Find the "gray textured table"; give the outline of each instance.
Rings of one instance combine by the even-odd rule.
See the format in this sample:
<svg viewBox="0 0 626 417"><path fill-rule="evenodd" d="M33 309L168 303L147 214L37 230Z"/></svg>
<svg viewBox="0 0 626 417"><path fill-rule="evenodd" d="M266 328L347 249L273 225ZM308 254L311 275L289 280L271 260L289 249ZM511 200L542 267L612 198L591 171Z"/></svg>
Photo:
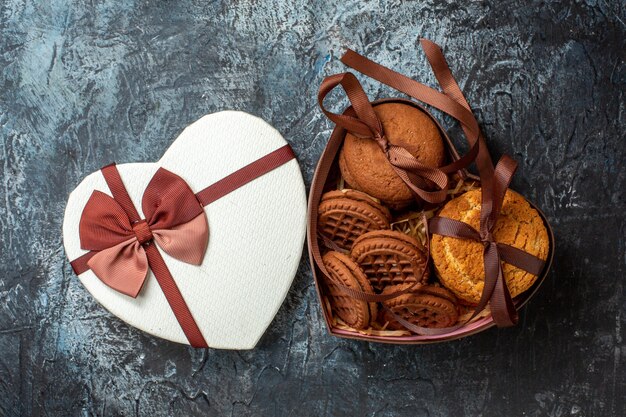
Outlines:
<svg viewBox="0 0 626 417"><path fill-rule="evenodd" d="M0 300L0 416L96 416L285 415L330 416L626 416L625 199L625 9L623 1L506 2L294 1L170 1L0 1ZM349 46L388 66L432 84L434 79L416 45L420 34L440 43L487 136L493 154L511 153L521 164L513 185L546 211L558 239L554 268L538 294L523 311L519 328L495 330L444 345L401 347L340 340L326 333L307 260L303 259L289 296L256 350L237 352L193 349L152 338L124 324L100 307L74 277L63 252L60 229L67 195L85 175L106 164L156 160L185 126L203 115L223 109L243 109L272 123L295 148L307 185L332 127L315 106L316 89L324 76L343 69L337 57ZM371 97L386 97L391 92L375 83L367 83Z"/></svg>

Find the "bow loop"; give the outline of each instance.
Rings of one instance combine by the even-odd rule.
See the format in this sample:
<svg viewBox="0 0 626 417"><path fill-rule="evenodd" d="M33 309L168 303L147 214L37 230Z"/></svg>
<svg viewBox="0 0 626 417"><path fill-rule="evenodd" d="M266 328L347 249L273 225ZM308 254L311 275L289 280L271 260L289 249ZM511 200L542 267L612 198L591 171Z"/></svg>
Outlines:
<svg viewBox="0 0 626 417"><path fill-rule="evenodd" d="M110 196L100 191L95 190L90 197L83 211L79 224L79 233L81 248L89 250L94 250L99 251L114 246L131 238L135 235L128 217L122 207Z"/></svg>
<svg viewBox="0 0 626 417"><path fill-rule="evenodd" d="M372 138L383 137L383 130L382 125L372 107L366 94L357 79L352 73L347 72L330 76L324 79L320 87L318 95L318 102L322 110L327 117L335 123L357 136L365 138ZM344 90L353 106L349 114L336 114L326 110L323 104L324 99L336 86L341 86Z"/></svg>
<svg viewBox="0 0 626 417"><path fill-rule="evenodd" d="M95 275L104 283L111 288L121 293L131 297L136 298L143 287L148 270L148 259L144 248L135 237L111 247L98 252L88 261L88 265Z"/></svg>
<svg viewBox="0 0 626 417"><path fill-rule="evenodd" d="M188 222L204 212L202 207L199 202L194 193L185 181L177 175L163 168L159 168L147 186L142 199L142 209L148 224L152 230L163 229L168 229Z"/></svg>

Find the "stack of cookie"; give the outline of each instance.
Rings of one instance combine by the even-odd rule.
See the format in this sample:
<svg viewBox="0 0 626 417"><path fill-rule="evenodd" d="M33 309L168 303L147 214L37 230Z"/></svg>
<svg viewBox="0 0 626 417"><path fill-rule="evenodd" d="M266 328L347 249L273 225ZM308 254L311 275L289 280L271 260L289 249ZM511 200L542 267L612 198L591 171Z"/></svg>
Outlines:
<svg viewBox="0 0 626 417"><path fill-rule="evenodd" d="M454 326L464 309L478 304L484 284L483 251L479 242L436 235L429 242L426 235L417 236L398 230L399 218L419 217L426 209L416 201L410 189L394 170L383 151L372 138L363 138L347 133L338 157L338 164L345 188L327 192L322 196L318 209L317 232L324 251L323 262L326 269L326 293L333 315L350 328L362 331L369 329L412 330L416 328L442 328ZM439 167L446 163L446 149L440 128L429 114L417 107L398 102L375 105L373 109L380 120L388 143L404 148L422 164L432 167ZM548 254L548 233L541 217L520 195L508 190L494 232L495 239L546 260ZM436 207L429 207L429 213L460 220L475 228L480 226L481 188L465 192L463 187L458 187L447 201ZM504 264L503 273L513 298L530 288L538 277L511 265Z"/></svg>
<svg viewBox="0 0 626 417"><path fill-rule="evenodd" d="M390 210L372 197L362 192L350 189L327 192L323 197L318 212L318 232L327 250L322 259L328 273L327 278L328 295L332 310L345 324L354 329L379 328L400 329L404 328L397 319L397 315L412 324L423 327L446 327L456 323L459 313L455 296L444 288L429 284L430 269L428 264L429 252L419 240L405 233L391 229L391 217ZM359 293L372 294L384 294L399 293L397 297L382 302L380 309L378 303L359 297Z"/></svg>

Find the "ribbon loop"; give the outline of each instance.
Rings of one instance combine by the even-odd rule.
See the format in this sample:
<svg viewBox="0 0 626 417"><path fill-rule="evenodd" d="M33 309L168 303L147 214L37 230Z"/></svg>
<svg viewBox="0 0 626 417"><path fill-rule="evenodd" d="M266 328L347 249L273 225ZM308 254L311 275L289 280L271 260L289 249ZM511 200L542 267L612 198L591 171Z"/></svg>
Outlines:
<svg viewBox="0 0 626 417"><path fill-rule="evenodd" d="M344 128L357 136L365 138L382 138L384 135L382 126L372 107L366 94L357 79L352 73L347 72L330 76L324 79L320 87L318 95L318 102L321 109L328 118L336 124ZM352 109L356 116L332 113L325 108L323 103L326 96L337 86L341 86L346 93L352 105Z"/></svg>

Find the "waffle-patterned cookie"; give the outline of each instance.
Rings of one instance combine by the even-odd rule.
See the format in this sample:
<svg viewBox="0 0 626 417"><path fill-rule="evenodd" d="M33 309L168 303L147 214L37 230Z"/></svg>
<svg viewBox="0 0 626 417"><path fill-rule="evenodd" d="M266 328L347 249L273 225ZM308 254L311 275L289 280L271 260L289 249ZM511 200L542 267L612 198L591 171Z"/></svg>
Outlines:
<svg viewBox="0 0 626 417"><path fill-rule="evenodd" d="M384 306L403 319L412 324L417 326L431 328L440 328L452 326L457 322L459 315L458 308L456 304L456 300L452 293L441 287L426 285L408 293L384 302ZM387 329L398 330L406 328L401 323L397 321L393 314L386 310L382 310L378 321L383 325L387 324ZM405 284L386 287L382 294L404 290L411 284Z"/></svg>
<svg viewBox="0 0 626 417"><path fill-rule="evenodd" d="M355 239L368 231L385 229L389 229L391 216L389 210L367 194L354 190L336 190L325 193L322 197L318 210L318 230L321 235L333 242L341 249L350 250Z"/></svg>
<svg viewBox="0 0 626 417"><path fill-rule="evenodd" d="M367 276L373 288L379 292L388 286L415 282L426 283L429 276L429 271L427 262L428 258L426 251L419 241L401 232L388 230L370 232L363 235L354 242L351 252L351 257L361 268Z"/></svg>
<svg viewBox="0 0 626 417"><path fill-rule="evenodd" d="M326 283L329 289L329 299L333 312L348 325L356 329L360 329L367 328L371 321L375 320L377 316L377 304L363 301L352 298L339 289L336 284L358 291L368 293L373 293L373 290L366 276L354 262L347 256L335 251L330 251L324 255L323 260L325 266L329 274L328 279Z"/></svg>

